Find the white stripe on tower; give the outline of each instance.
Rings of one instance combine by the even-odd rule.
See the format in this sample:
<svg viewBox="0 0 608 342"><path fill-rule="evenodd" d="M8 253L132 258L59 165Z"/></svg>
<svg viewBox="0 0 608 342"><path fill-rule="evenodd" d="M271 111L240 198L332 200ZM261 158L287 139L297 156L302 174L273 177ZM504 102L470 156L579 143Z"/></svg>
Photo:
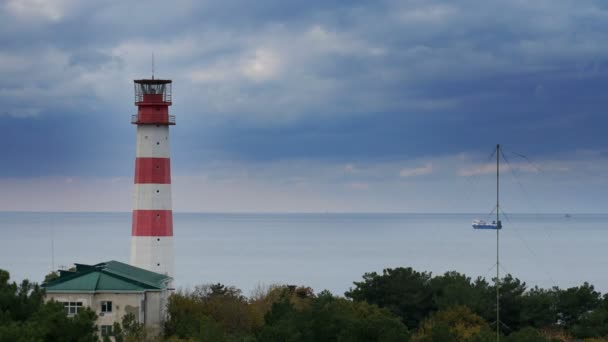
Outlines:
<svg viewBox="0 0 608 342"><path fill-rule="evenodd" d="M169 141L169 126L175 122L169 119L168 108L170 104L170 81L160 80L135 80L137 113L132 123L137 124L137 144L136 153L131 252L131 264L135 266L174 277L173 242L173 226L171 192L170 154Z"/></svg>

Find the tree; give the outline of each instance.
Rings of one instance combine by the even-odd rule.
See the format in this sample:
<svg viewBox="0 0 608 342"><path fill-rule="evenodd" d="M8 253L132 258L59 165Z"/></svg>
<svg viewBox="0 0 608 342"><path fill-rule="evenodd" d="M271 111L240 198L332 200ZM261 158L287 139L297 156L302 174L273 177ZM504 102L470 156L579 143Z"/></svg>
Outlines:
<svg viewBox="0 0 608 342"><path fill-rule="evenodd" d="M521 318L523 295L526 291L526 284L518 279L509 274L507 274L500 282L500 319L502 324L507 327L508 332L518 330L521 326ZM495 321L495 315L486 318L489 322L493 317ZM496 291L494 286L492 292Z"/></svg>
<svg viewBox="0 0 608 342"><path fill-rule="evenodd" d="M601 307L583 314L577 322L573 324L571 330L574 336L581 338L588 338L604 336L608 336L608 312L605 308Z"/></svg>
<svg viewBox="0 0 608 342"><path fill-rule="evenodd" d="M486 280L482 278L478 278L474 281L464 275L457 272L447 272L442 275L432 278L430 282L433 291L434 305L438 310L443 310L455 306L466 306L474 312L487 320L490 317L495 317L495 309L491 310L495 305L495 291L491 288Z"/></svg>
<svg viewBox="0 0 608 342"><path fill-rule="evenodd" d="M547 290L534 287L523 295L521 303L521 326L529 326L537 328L549 328L554 327L558 320L557 305L559 290L555 288Z"/></svg>
<svg viewBox="0 0 608 342"><path fill-rule="evenodd" d="M166 337L173 336L181 338L189 338L204 339L209 330L220 331L227 338L237 338L242 339L251 336L256 328L247 299L242 295L240 290L233 287L227 287L221 284L209 284L195 287L194 291L173 294L169 299L167 307L169 319L165 322L165 333Z"/></svg>
<svg viewBox="0 0 608 342"><path fill-rule="evenodd" d="M259 341L313 341L310 311L306 310L298 311L288 298L282 298L279 302L273 303L271 310L265 315L265 324L257 336Z"/></svg>
<svg viewBox="0 0 608 342"><path fill-rule="evenodd" d="M55 279L59 278L60 275L59 272L55 271L53 271L49 273L45 276L43 283L47 283Z"/></svg>
<svg viewBox="0 0 608 342"><path fill-rule="evenodd" d="M128 342L147 341L151 339L143 323L139 323L136 319L134 313L128 313L121 318L121 323L115 322L112 329L114 340L117 342Z"/></svg>
<svg viewBox="0 0 608 342"><path fill-rule="evenodd" d="M418 331L412 340L422 342L448 341L461 342L470 341L480 335L486 336L490 330L488 324L479 316L474 313L466 306L455 306L450 308L436 312L426 319L422 323Z"/></svg>
<svg viewBox="0 0 608 342"><path fill-rule="evenodd" d="M336 297L325 291L317 297L312 305L313 329L315 333L315 339L321 341L329 341L337 339L339 341L405 341L409 339L409 333L407 328L399 319L386 309L381 309L365 302L354 302L341 298Z"/></svg>
<svg viewBox="0 0 608 342"><path fill-rule="evenodd" d="M594 286L585 282L582 286L569 288L558 293L557 308L558 316L561 325L568 329L579 323L580 320L584 318L586 314L601 306L602 302L600 293L594 290Z"/></svg>
<svg viewBox="0 0 608 342"><path fill-rule="evenodd" d="M97 341L95 321L97 317L94 312L86 308L81 310L72 317L68 317L62 305L54 301L44 303L44 290L34 283L24 280L19 286L14 282L9 282L10 274L6 271L0 269L0 341Z"/></svg>
<svg viewBox="0 0 608 342"><path fill-rule="evenodd" d="M439 310L459 305L464 305L472 308L479 297L474 288L471 282L471 279L462 274L455 272L447 272L442 275L434 277L430 281L430 285L432 289L434 305Z"/></svg>
<svg viewBox="0 0 608 342"><path fill-rule="evenodd" d="M394 341L406 341L410 338L407 328L398 318L385 309L381 309L376 306L363 302L355 302L333 296L325 290L316 297L307 297L310 305L303 306L299 309L286 297L274 304L265 319L266 323L262 330L257 336L260 341Z"/></svg>
<svg viewBox="0 0 608 342"><path fill-rule="evenodd" d="M376 272L364 274L362 282L354 282L355 287L346 292L345 296L356 301L365 301L371 304L375 304L382 308L386 308L400 317L407 327L412 328L417 327L424 317L436 309L433 299L433 290L430 285L431 274L424 272L420 273L415 271L411 268L398 268L394 269L385 269L382 275L377 274Z"/></svg>
<svg viewBox="0 0 608 342"><path fill-rule="evenodd" d="M527 327L523 329L513 333L508 336L504 339L504 342L550 342L550 340L541 335L537 330L531 327Z"/></svg>

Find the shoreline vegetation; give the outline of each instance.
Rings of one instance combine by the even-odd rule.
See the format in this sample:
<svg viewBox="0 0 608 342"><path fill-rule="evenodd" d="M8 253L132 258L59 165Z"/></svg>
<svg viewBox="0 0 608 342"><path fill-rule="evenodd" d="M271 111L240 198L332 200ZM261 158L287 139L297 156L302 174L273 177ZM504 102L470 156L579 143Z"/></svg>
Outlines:
<svg viewBox="0 0 608 342"><path fill-rule="evenodd" d="M468 342L496 341L495 328L495 288L491 280L480 278L472 279L458 272L449 272L439 275L417 271L411 268L386 269L381 273L367 273L342 295L333 294L326 290L318 292L307 286L274 285L258 288L247 298L238 288L221 284L200 285L191 290L178 291L171 296L167 305L168 316L163 336L153 336L129 316L113 327L115 341L359 341ZM589 283L567 289L530 287L518 279L507 274L500 282L500 309L502 342L554 342L577 341L595 342L608 341L608 294L601 294ZM67 316L62 306L57 303L44 303L44 291L39 285L25 280L20 284L11 281L8 271L0 270L0 341L96 341L101 338L95 324L96 314L87 308L72 317Z"/></svg>

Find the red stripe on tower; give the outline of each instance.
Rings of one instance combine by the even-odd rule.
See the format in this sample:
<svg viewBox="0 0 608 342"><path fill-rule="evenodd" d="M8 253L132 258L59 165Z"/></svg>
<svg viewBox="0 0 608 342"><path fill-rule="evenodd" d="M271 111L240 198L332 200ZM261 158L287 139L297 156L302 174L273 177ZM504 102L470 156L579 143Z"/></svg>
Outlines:
<svg viewBox="0 0 608 342"><path fill-rule="evenodd" d="M149 158L142 157L136 158L135 171L135 184L171 184L170 159L168 158Z"/></svg>
<svg viewBox="0 0 608 342"><path fill-rule="evenodd" d="M173 236L173 227L172 210L133 210L132 221L132 236Z"/></svg>

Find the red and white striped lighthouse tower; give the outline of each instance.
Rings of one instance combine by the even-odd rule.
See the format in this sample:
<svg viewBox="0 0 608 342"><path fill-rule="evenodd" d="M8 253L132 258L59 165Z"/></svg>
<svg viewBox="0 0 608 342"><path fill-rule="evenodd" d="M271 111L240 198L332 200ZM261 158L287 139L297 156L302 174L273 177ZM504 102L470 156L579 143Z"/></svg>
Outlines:
<svg viewBox="0 0 608 342"><path fill-rule="evenodd" d="M135 104L138 108L137 115L133 115L131 122L137 126L137 141L135 171L135 182L132 222L131 263L135 266L174 277L173 236L169 135L169 126L175 125L175 117L169 114L169 107L172 103L171 96L171 80L152 79L135 80Z"/></svg>

